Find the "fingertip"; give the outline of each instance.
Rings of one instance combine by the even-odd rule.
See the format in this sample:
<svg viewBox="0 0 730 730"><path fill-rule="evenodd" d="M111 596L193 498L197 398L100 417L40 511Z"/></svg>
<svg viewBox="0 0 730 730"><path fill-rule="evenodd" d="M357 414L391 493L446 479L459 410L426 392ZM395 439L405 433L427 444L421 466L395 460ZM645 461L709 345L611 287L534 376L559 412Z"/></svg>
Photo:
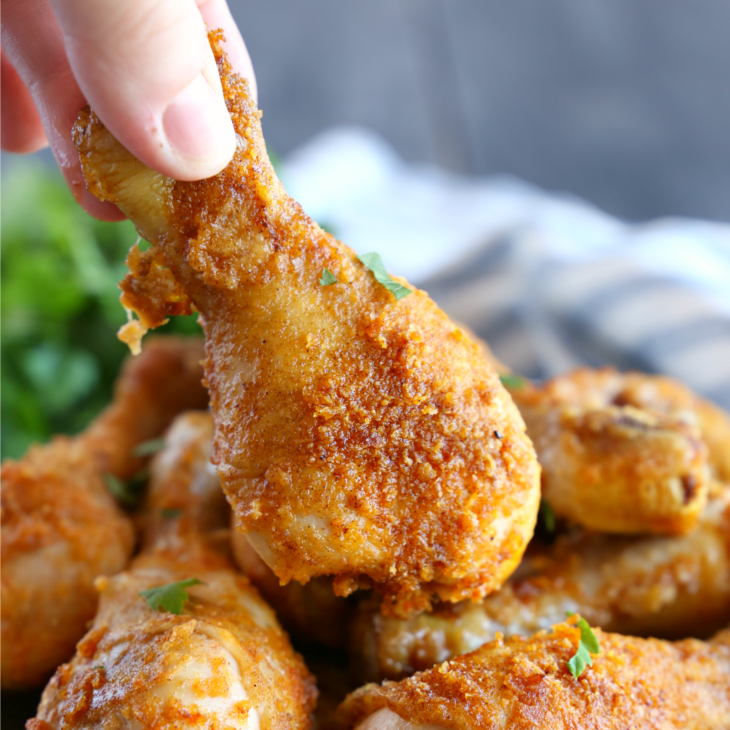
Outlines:
<svg viewBox="0 0 730 730"><path fill-rule="evenodd" d="M13 43L8 46L9 55L2 49L2 137L8 131L5 127L6 119L15 115L19 122L30 126L24 133L34 135L35 142L26 143L40 148L49 143L58 165L75 200L94 217L106 221L119 221L126 218L115 205L97 200L86 187L77 150L71 138L71 129L80 110L86 101L69 66L59 26L51 7L40 0L3 5L3 31L12 36ZM32 17L32 24L26 21Z"/></svg>
<svg viewBox="0 0 730 730"><path fill-rule="evenodd" d="M26 154L35 152L48 146L48 141L39 115L29 91L3 50L0 65L0 90L2 98L0 105L0 145L2 149L15 154Z"/></svg>
<svg viewBox="0 0 730 730"><path fill-rule="evenodd" d="M35 153L47 147L48 142L41 125L40 129L30 121L24 120L18 120L16 114L9 120L7 114L3 111L0 118L0 146L2 150L10 153L22 155ZM6 108L4 103L2 109Z"/></svg>
<svg viewBox="0 0 730 730"><path fill-rule="evenodd" d="M174 179L189 181L202 179L217 174L230 162L235 151L236 141L232 123L226 108L217 67L206 36L204 20L194 0L142 0L121 6L113 0L95 0L92 11L86 14L75 12L83 0L54 0L64 11L59 14L66 33L69 60L86 98L112 134L146 166ZM100 40L97 26L105 23L108 33Z"/></svg>
<svg viewBox="0 0 730 730"><path fill-rule="evenodd" d="M164 174L179 180L196 180L212 176L221 171L232 159L236 145L235 134L230 117L224 102L210 86L201 73L169 103L162 116L162 127L173 159L167 161L163 159L158 166Z"/></svg>
<svg viewBox="0 0 730 730"><path fill-rule="evenodd" d="M74 196L78 203L82 206L85 211L98 220L108 222L119 222L127 218L117 206L109 202L103 202L98 199L84 187L79 194Z"/></svg>

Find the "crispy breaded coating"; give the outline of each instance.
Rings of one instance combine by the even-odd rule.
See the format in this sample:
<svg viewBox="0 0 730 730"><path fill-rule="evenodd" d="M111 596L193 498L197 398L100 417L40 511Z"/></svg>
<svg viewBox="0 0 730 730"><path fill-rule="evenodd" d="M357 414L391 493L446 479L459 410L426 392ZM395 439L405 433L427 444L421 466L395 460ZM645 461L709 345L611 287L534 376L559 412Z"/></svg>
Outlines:
<svg viewBox="0 0 730 730"><path fill-rule="evenodd" d="M233 529L230 537L233 560L274 610L280 623L290 635L303 640L340 648L345 646L347 628L353 607L349 600L334 595L331 578L324 577L316 578L303 585L294 581L283 586L250 545L245 534ZM213 465L209 462L201 463L193 480L197 487L193 489L183 488L191 478L188 459L177 451L188 446L185 439L177 437L170 442L156 463L155 480L143 510L147 544L159 542L158 530L168 530L170 515L180 514L182 519L193 519L200 530L230 523L230 509L223 494ZM176 429L195 429L198 448L212 452L213 434L213 419L206 413L190 412L176 422Z"/></svg>
<svg viewBox="0 0 730 730"><path fill-rule="evenodd" d="M281 580L305 582L319 575L333 575L338 595L373 585L387 597L385 609L404 613L426 607L432 595L451 601L480 597L498 588L515 568L532 533L538 506L539 468L520 416L479 346L449 320L421 290L398 301L344 244L319 228L285 192L268 161L257 110L244 80L234 74L220 46L220 34L211 34L226 100L239 141L233 161L219 175L199 182L178 183L151 172L119 145L90 110L81 113L74 135L89 188L97 197L117 203L152 245L148 251L130 253L131 272L123 284L123 304L139 313L140 323L124 331L126 340L135 341L143 328L156 326L173 309L195 305L206 335L206 372L216 424L214 459L226 494L252 545ZM319 285L325 267L339 280L334 286Z"/></svg>
<svg viewBox="0 0 730 730"><path fill-rule="evenodd" d="M59 664L69 658L95 612L98 598L93 585L96 576L113 574L124 568L132 553L135 538L130 520L114 501L103 479L108 473L122 480L132 476L145 462L133 454L134 446L160 434L181 409L206 406L207 394L201 383L202 342L198 339L159 338L150 342L143 355L126 363L118 381L113 402L85 432L73 438L62 436L45 445L32 447L23 459L3 463L2 471L2 688L17 689L41 684Z"/></svg>
<svg viewBox="0 0 730 730"><path fill-rule="evenodd" d="M220 508L221 496L218 480L210 466L212 422L208 414L190 413L179 417L166 437L166 449L155 458L146 509L145 551L134 562L130 570L102 582L99 611L92 627L79 644L73 661L60 667L44 692L37 717L27 723L28 730L95 728L184 728L268 730L308 729L316 695L312 679L299 656L294 653L274 614L244 577L235 572L223 553L218 551L215 530L227 526L228 515ZM190 600L184 603L180 616L151 608L139 591L195 577L204 583L187 589ZM175 515L169 512L172 499L178 506Z"/></svg>
<svg viewBox="0 0 730 730"><path fill-rule="evenodd" d="M718 464L721 457L708 451L701 413L715 413L720 421L720 411L703 401L682 386L667 379L637 373L621 374L612 369L592 370L584 368L552 379L540 386L529 384L512 389L512 394L525 420L542 466L542 494L557 515L601 532L679 534L686 533L696 525L707 497L712 457ZM730 448L730 430L725 451ZM716 437L721 429L713 428Z"/></svg>
<svg viewBox="0 0 730 730"><path fill-rule="evenodd" d="M419 730L445 728L452 730L575 730L627 730L726 730L730 725L730 631L725 631L708 643L691 639L672 644L659 640L626 637L595 630L601 652L577 680L569 673L568 662L579 646L580 630L564 623L528 638L498 639L465 656L461 656L401 682L365 686L348 697L339 709L347 727L362 730Z"/></svg>
<svg viewBox="0 0 730 730"><path fill-rule="evenodd" d="M177 417L165 437L164 447L155 457L146 494L138 516L142 529L141 541L143 550L161 549L185 551L185 545L176 543L180 538L184 539L190 534L207 534L227 529L230 522L230 508L221 489L215 468L211 462L214 427L211 414L206 411L189 411Z"/></svg>
<svg viewBox="0 0 730 730"><path fill-rule="evenodd" d="M382 616L376 600L361 602L350 631L349 652L363 682L403 678L453 657L472 651L497 636L528 635L564 620L567 611L578 612L591 624L612 632L666 638L707 637L730 622L730 492L726 487L707 507L698 527L689 535L672 537L628 537L579 532L562 536L550 547L531 547L518 570L500 590L477 603L438 604L433 611L404 619Z"/></svg>
<svg viewBox="0 0 730 730"><path fill-rule="evenodd" d="M250 545L244 532L233 529L231 533L231 548L234 561L274 610L280 623L289 634L306 642L313 642L340 648L345 646L347 628L353 609L351 601L334 595L331 578L324 577L316 578L303 585L295 581L283 585ZM230 520L230 509L221 490L213 465L209 462L200 467L200 473L195 480L202 485L194 491L179 486L190 478L188 462L176 452L175 446L185 447L184 439L177 439L169 444L156 464L156 480L160 485L152 489L143 511L146 525L147 542L160 540L156 530L167 528L170 514L180 513L186 516L193 516L197 525L227 524ZM197 430L199 445L212 451L213 423L209 414L188 414L176 423L176 428L191 427ZM202 498L200 491L208 484L208 499Z"/></svg>

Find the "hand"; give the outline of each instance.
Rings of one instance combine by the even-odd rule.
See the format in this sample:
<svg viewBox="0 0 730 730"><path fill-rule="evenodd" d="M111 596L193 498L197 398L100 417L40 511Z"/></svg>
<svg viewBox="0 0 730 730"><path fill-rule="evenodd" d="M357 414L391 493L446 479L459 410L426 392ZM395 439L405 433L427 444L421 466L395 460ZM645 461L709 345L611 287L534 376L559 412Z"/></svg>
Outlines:
<svg viewBox="0 0 730 730"><path fill-rule="evenodd" d="M206 29L222 28L227 41L225 45L234 69L249 79L255 95L255 78L248 53L225 0L2 0L2 149L27 154L49 144L73 194L88 212L103 220L117 220L123 217L115 206L97 201L86 189L76 150L71 139L71 128L80 109L88 102L115 137L149 167L178 180L197 180L216 174L231 160L235 147L235 134L224 104L217 68L207 40Z"/></svg>

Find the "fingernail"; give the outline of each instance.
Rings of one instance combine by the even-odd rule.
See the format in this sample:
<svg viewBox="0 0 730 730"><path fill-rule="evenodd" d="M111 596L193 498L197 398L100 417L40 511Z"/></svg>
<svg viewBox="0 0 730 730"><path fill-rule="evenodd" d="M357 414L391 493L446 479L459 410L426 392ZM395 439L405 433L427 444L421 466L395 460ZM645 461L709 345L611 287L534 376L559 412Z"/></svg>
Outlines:
<svg viewBox="0 0 730 730"><path fill-rule="evenodd" d="M203 177L215 174L221 170L231 159L235 150L235 136L231 121L224 103L208 84L201 73L172 100L164 112L162 119L164 130L172 151L186 170L182 172Z"/></svg>

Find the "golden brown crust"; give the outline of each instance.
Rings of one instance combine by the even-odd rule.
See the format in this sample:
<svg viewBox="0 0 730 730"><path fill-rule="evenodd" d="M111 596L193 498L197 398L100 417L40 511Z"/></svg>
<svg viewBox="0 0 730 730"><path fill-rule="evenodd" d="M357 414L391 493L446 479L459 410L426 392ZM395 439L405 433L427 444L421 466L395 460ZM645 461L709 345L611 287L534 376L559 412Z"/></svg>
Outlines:
<svg viewBox="0 0 730 730"><path fill-rule="evenodd" d="M365 686L348 697L341 707L341 716L349 729L384 706L415 725L431 723L452 730L524 730L590 728L610 729L721 730L730 725L730 636L726 634L709 643L687 640L673 644L653 639L639 639L595 631L602 651L577 681L569 672L567 663L578 647L580 631L569 624L559 624L549 632L542 632L528 638L514 637L506 641L499 638L476 651L399 682Z"/></svg>
<svg viewBox="0 0 730 730"><path fill-rule="evenodd" d="M660 384L666 387L665 379L635 373L623 375L609 368L595 371L585 368L555 378L540 386L529 384L513 390L513 396L526 422L542 467L542 494L557 515L598 531L624 533L684 534L695 526L705 504L709 487L708 449L703 439L695 412L657 403L657 398L629 396L639 391L637 384L643 385L645 391Z"/></svg>
<svg viewBox="0 0 730 730"><path fill-rule="evenodd" d="M186 562L167 567L162 560L148 561L111 579L102 594L99 613L89 633L80 641L75 660L60 667L44 692L37 717L53 728L129 728L126 717L134 718L143 727L178 727L223 730L232 726L257 727L245 724L252 707L258 711L262 730L306 730L316 697L315 686L300 657L295 654L274 616L243 576L236 576L230 568L221 568L216 557L208 567L204 555L196 563ZM138 591L189 578L193 574L206 584L189 589L190 600L180 616L151 610ZM236 688L238 676L246 695ZM227 665L230 656L237 671Z"/></svg>
<svg viewBox="0 0 730 730"><path fill-rule="evenodd" d="M228 516L220 511L220 487L209 469L212 425L207 413L187 413L177 419L165 436L165 448L154 458L145 514L145 550L134 562L130 570L97 583L101 593L99 611L88 634L79 642L74 660L60 667L44 692L37 716L28 726L39 728L186 728L266 730L307 730L316 697L314 682L271 611L245 577L236 574L226 556L217 550L216 530L228 523ZM151 608L139 591L194 577L204 582L188 589L189 599L179 616ZM172 498L178 513L160 520L161 511L170 507Z"/></svg>
<svg viewBox="0 0 730 730"><path fill-rule="evenodd" d="M361 602L351 628L349 648L362 681L400 679L458 655L467 653L494 639L498 631L506 635L527 635L563 620L568 610L581 613L590 624L611 632L664 638L707 637L730 622L730 495L727 489L711 501L697 529L685 537L623 537L577 532L560 537L552 547L531 547L515 575L497 592L477 603L439 604L430 612L406 619L382 616L376 601Z"/></svg>
<svg viewBox="0 0 730 730"><path fill-rule="evenodd" d="M120 339L128 343L134 354L139 354L141 347L140 340L146 329L157 327L167 322L170 316L179 315L188 315L192 313L192 304L175 280L171 272L154 259L152 252L142 252L137 244L131 248L126 260L130 273L125 279L121 302L128 311L144 312L144 316L141 323L142 331L138 338L131 343L120 334ZM122 328L122 332L127 332L140 324L132 320Z"/></svg>
<svg viewBox="0 0 730 730"><path fill-rule="evenodd" d="M151 258L168 267L200 313L206 336L206 371L216 422L215 459L226 495L255 548L281 579L305 582L318 575L334 574L336 592L342 595L371 584L387 596L386 610L405 612L426 607L432 594L451 601L482 596L498 587L515 568L533 531L538 502L538 467L521 418L479 347L419 290L399 301L373 278L350 249L319 228L283 190L267 158L257 110L247 93L247 83L232 73L215 33L212 37L227 103L240 142L232 163L219 175L201 182L164 184L114 142L93 113L80 118L74 134L91 191L120 205L153 243ZM160 302L136 302L142 322L154 321ZM334 273L340 284L323 288L318 282L324 267ZM152 185L143 196L136 180ZM122 288L130 293L134 280L128 278Z"/></svg>
<svg viewBox="0 0 730 730"><path fill-rule="evenodd" d="M97 596L92 584L97 575L116 573L124 567L131 556L135 535L130 520L121 511L107 490L96 462L72 439L60 437L47 446L33 447L21 461L2 464L2 689L18 689L41 684L58 664L67 659L96 609Z"/></svg>
<svg viewBox="0 0 730 730"><path fill-rule="evenodd" d="M117 507L104 482L105 473L125 480L138 471L145 461L133 455L134 446L159 434L182 408L206 405L208 396L201 384L202 341L162 338L151 341L143 356L127 361L116 385L114 401L85 432L74 438L58 437L46 445L32 447L22 460L4 462L2 471L2 688L20 688L41 683L70 654L93 616L98 598L92 583L97 576L114 574L127 565L135 542L130 519Z"/></svg>
<svg viewBox="0 0 730 730"><path fill-rule="evenodd" d="M209 533L217 531L229 532L230 510L211 461L214 426L211 414L206 411L188 411L177 417L165 434L165 447L153 458L144 502L137 518L143 527L142 545L143 549L170 543L170 550L184 551L185 536L192 532Z"/></svg>

